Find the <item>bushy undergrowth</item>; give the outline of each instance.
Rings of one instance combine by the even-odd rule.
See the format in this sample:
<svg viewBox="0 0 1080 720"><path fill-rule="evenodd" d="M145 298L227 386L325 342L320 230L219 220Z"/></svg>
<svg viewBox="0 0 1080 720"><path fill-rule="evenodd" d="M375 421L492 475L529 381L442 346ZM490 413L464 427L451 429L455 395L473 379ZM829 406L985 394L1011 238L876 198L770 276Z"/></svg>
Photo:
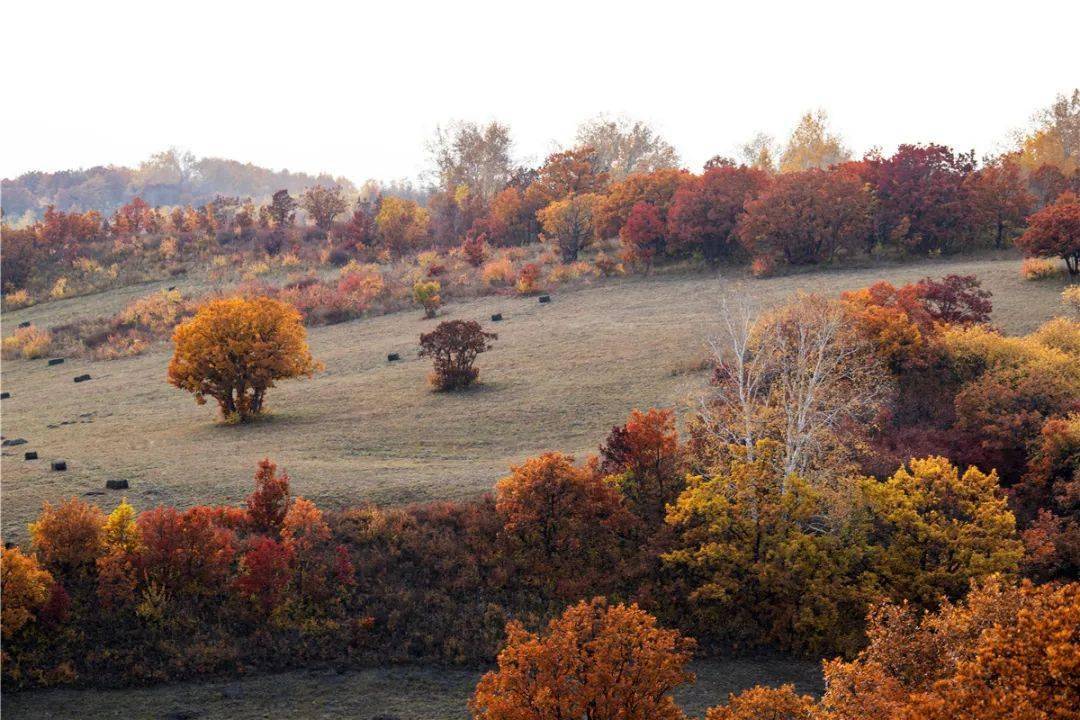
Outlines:
<svg viewBox="0 0 1080 720"><path fill-rule="evenodd" d="M763 371L750 393L733 393L745 380L719 342L710 394L680 438L671 410L634 411L582 464L556 451L528 459L497 483L491 496L397 508L367 506L328 512L290 494L288 478L268 461L258 467L255 490L243 507L101 509L77 499L46 507L31 528L31 547L4 550L4 672L12 687L77 682L126 684L317 662L345 664L427 661L479 664L494 658L508 620L535 630L578 601L598 596L634 603L663 622L693 636L705 652L745 651L769 645L804 654L856 656L867 644L866 614L883 600L931 611L963 599L971 583L994 577L1054 581L1075 577L1079 565L1075 501L1069 490L1080 462L1076 368L1080 366L1080 325L1061 317L1026 337L1004 336L986 325L987 299L969 278L949 278L896 288L878 285L836 301L809 296L759 317L742 351L747 365ZM174 304L165 297L135 304L125 315L148 326ZM816 397L797 433L785 419L785 408L803 408L806 381ZM799 382L807 354L834 369ZM914 395L935 398L935 412L914 411Z"/></svg>

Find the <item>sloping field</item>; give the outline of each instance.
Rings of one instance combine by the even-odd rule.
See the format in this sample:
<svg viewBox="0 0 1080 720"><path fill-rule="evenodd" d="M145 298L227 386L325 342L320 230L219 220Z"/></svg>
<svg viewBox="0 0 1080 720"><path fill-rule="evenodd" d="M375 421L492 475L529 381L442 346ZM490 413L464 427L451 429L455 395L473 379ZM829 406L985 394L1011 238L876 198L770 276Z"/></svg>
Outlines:
<svg viewBox="0 0 1080 720"><path fill-rule="evenodd" d="M132 486L124 493L139 510L156 504L239 503L249 491L255 462L267 455L289 470L295 491L329 508L365 502L394 503L464 496L488 490L512 463L549 448L582 454L594 450L609 429L635 407L680 405L695 398L706 376L691 369L705 356L705 341L716 321L720 294L733 291L765 304L781 301L797 289L834 293L884 279L899 283L952 272L978 275L994 296L994 321L1010 332L1027 332L1062 309L1059 295L1065 281L1025 282L1018 277L1018 259L941 260L864 269L820 272L765 280L746 280L699 274L635 277L554 295L552 304L539 305L534 298L489 297L450 305L442 318L478 319L500 334L494 350L479 358L482 386L463 394L434 394L425 385L430 363L416 358L418 335L435 324L413 311L311 330L312 352L327 368L311 380L286 382L268 395L273 416L247 427L217 424L212 406L196 406L190 396L166 384L167 344L142 357L112 362L71 361L51 368L42 360L3 363L3 389L13 395L2 403L3 436L26 439L28 444L5 448L2 459L3 537L20 540L43 501L103 492L106 478L127 478ZM112 311L154 287L141 286L4 314L5 335L23 318L48 325ZM107 507L119 500L119 492L93 497ZM49 461L66 459L67 472L50 472ZM73 376L89 372L93 380L75 385ZM41 460L23 461L25 450L37 450ZM386 363L387 352L401 352L402 362ZM503 323L486 322L492 312L503 312Z"/></svg>

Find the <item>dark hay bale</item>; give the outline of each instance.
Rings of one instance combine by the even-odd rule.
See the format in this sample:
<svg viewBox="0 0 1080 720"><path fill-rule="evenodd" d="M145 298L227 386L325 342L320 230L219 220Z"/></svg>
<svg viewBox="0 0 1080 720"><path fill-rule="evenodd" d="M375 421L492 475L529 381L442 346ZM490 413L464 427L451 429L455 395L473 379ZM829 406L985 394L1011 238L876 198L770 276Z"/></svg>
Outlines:
<svg viewBox="0 0 1080 720"><path fill-rule="evenodd" d="M91 375L87 374L85 374L74 377L74 382L79 383L87 381L91 379Z"/></svg>
<svg viewBox="0 0 1080 720"><path fill-rule="evenodd" d="M491 315L491 321L497 322L502 320L503 318L502 314L500 313L496 313Z"/></svg>
<svg viewBox="0 0 1080 720"><path fill-rule="evenodd" d="M28 451L24 453L24 460L28 461L30 460L34 460L38 459L38 453L35 451Z"/></svg>
<svg viewBox="0 0 1080 720"><path fill-rule="evenodd" d="M22 438L14 438L12 439L4 439L0 445L0 446L7 447L22 445L27 443L28 441Z"/></svg>
<svg viewBox="0 0 1080 720"><path fill-rule="evenodd" d="M23 321L18 324L18 328L25 328L30 327L31 323L30 321Z"/></svg>
<svg viewBox="0 0 1080 720"><path fill-rule="evenodd" d="M10 550L15 548L16 546L14 542L6 541L4 543L4 549Z"/></svg>
<svg viewBox="0 0 1080 720"><path fill-rule="evenodd" d="M0 392L0 399L8 399L11 397L10 392L4 391L5 392Z"/></svg>
<svg viewBox="0 0 1080 720"><path fill-rule="evenodd" d="M387 362L391 362L400 360L400 356L399 353L389 353L387 356Z"/></svg>
<svg viewBox="0 0 1080 720"><path fill-rule="evenodd" d="M60 460L58 461L53 461L51 464L51 469L54 471L67 471L67 465L66 461Z"/></svg>
<svg viewBox="0 0 1080 720"><path fill-rule="evenodd" d="M110 479L106 481L106 489L113 490L121 490L129 488L128 480L124 479Z"/></svg>
<svg viewBox="0 0 1080 720"><path fill-rule="evenodd" d="M52 358L48 360L48 366L54 366L65 363L65 358Z"/></svg>
<svg viewBox="0 0 1080 720"><path fill-rule="evenodd" d="M538 299L539 303L543 304L550 303L551 299L550 295L545 294L539 296Z"/></svg>

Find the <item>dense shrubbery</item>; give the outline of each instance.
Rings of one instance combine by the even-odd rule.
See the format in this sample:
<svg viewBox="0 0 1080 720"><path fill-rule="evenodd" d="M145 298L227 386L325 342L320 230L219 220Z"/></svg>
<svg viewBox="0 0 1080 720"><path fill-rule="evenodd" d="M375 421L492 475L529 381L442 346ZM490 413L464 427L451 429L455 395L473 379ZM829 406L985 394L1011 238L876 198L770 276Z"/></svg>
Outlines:
<svg viewBox="0 0 1080 720"><path fill-rule="evenodd" d="M875 479L857 453L838 452L832 432L873 448L875 431L817 420L794 433L778 410L801 403L797 392L775 406L776 391L801 377L785 357L803 356L794 338L811 339L821 361L863 364L865 350L890 347L834 334L831 314L844 307L803 297L794 308L769 313L751 326L751 354L743 357L766 371L760 396L744 407L723 402L733 380L731 356L717 357L716 399L681 444L670 411L636 412L608 435L598 457L579 465L557 452L528 460L499 482L492 497L387 510L371 506L330 514L288 492L288 478L267 462L259 464L255 490L244 507L153 508L139 515L124 502L109 515L77 499L45 508L31 529L32 556L13 549L4 552L4 671L15 685L66 682L135 682L316 661L351 663L423 661L484 662L494 655L509 619L525 624L511 633L514 653L542 652L543 641L527 634L581 598L604 596L629 600L699 640L707 652L775 646L811 653L857 654L865 645L864 615L883 599L949 613L973 581L1029 574L1041 580L1073 578L1078 564L1074 483L1078 454L1076 419L1063 405L1013 439L1027 454L1022 473L1003 490L996 473L958 467L941 456L910 460ZM1075 387L1076 323L1059 319L1027 338L1004 338L983 327L985 300L972 282L922 282L913 307L969 326L933 322L933 363L952 363L973 378L1000 365ZM865 382L839 367L818 388L893 412L904 403L904 383L893 386L885 397L864 394ZM734 698L716 717L774 703L800 708L803 700L782 689ZM750 446L716 427L743 418ZM941 432L925 453L953 451L956 435ZM498 707L486 690L477 695L476 708ZM829 419L850 410L840 405L819 408ZM926 372L927 364L909 363L892 372ZM870 639L874 645L880 616L871 614ZM869 305L853 304L855 323ZM881 297L911 295L903 287Z"/></svg>
<svg viewBox="0 0 1080 720"><path fill-rule="evenodd" d="M154 508L138 514L124 502L109 514L77 499L46 507L31 528L32 555L13 548L4 552L4 671L15 686L85 681L128 683L314 661L356 663L434 660L473 664L493 658L510 618L516 621L505 657L546 666L545 637L529 634L579 600L599 596L637 602L641 610L582 604L560 623L621 613L643 628L648 613L696 638L707 652L777 646L805 653L841 653L855 664L831 666L828 702L835 708L878 690L845 690L842 678L875 670L888 619L921 609L955 618L969 584L995 577L1003 602L1075 603L1072 590L1009 589L1021 573L1045 582L1074 578L1080 559L1073 491L1080 451L1075 392L1080 343L1076 321L1056 319L1028 337L1006 338L985 325L988 298L966 277L900 287L876 287L836 303L810 296L742 325L733 311L733 343L718 342L713 391L682 443L670 411L634 412L583 465L555 452L527 460L497 484L491 497L394 509L362 507L329 514L289 492L289 478L266 461L257 469L255 490L244 507ZM737 717L759 707L805 707L790 690L763 691L732 699L715 717ZM477 710L494 714L506 667L488 680L474 702ZM965 660L935 670L935 683L956 674L977 683L983 670ZM998 641L967 632L950 658L980 657L972 644ZM909 423L923 412L940 430L920 435ZM1002 372L1013 392L979 395ZM1001 463L966 467L946 458L977 457ZM901 609L871 611L867 651L865 616L884 600ZM917 337L922 344L901 346L881 338ZM937 399L929 413L910 394ZM740 385L754 390L735 403Z"/></svg>

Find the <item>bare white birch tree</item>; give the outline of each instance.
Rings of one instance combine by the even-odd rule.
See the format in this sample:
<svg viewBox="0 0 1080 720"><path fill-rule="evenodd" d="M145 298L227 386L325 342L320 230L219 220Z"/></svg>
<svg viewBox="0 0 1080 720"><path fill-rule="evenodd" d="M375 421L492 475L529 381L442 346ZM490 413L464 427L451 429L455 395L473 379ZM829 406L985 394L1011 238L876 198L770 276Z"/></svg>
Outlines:
<svg viewBox="0 0 1080 720"><path fill-rule="evenodd" d="M716 368L713 385L701 404L708 429L720 443L741 445L752 461L758 440L772 440L780 445L779 462L783 477L797 474L816 484L828 484L839 459L851 456L861 438L863 428L873 418L889 391L887 375L865 344L855 336L840 303L819 296L801 294L788 305L756 316L745 301L728 297L721 302L721 332L710 341Z"/></svg>

